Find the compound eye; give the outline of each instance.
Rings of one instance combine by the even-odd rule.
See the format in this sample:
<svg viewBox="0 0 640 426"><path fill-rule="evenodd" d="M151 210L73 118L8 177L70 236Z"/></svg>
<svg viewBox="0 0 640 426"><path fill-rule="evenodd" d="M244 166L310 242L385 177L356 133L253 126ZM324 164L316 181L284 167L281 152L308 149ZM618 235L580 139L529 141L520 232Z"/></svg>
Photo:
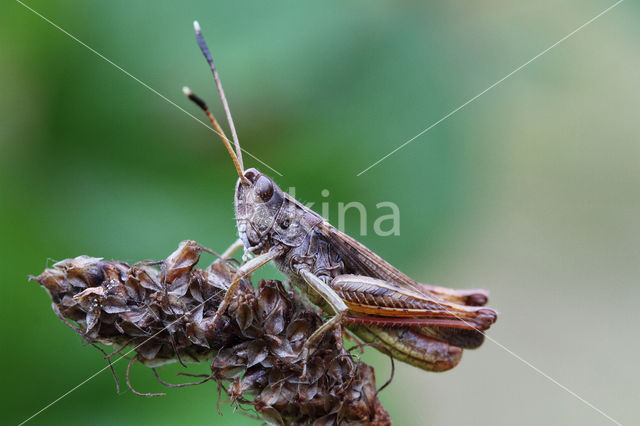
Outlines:
<svg viewBox="0 0 640 426"><path fill-rule="evenodd" d="M274 188L272 183L270 179L264 176L260 176L255 184L255 191L257 195L261 198L263 202L269 201L272 197L274 193Z"/></svg>
<svg viewBox="0 0 640 426"><path fill-rule="evenodd" d="M255 180L258 174L257 170L253 168L249 168L251 169L246 170L244 174L245 178L247 178L251 183L255 182Z"/></svg>

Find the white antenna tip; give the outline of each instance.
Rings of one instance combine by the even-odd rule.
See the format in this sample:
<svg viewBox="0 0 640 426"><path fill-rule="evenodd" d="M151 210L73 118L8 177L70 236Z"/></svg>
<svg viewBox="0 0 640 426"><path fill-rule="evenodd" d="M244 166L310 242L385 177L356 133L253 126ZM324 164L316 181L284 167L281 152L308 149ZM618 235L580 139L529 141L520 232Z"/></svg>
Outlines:
<svg viewBox="0 0 640 426"><path fill-rule="evenodd" d="M192 92L189 87L185 86L182 89L183 93L187 96L193 95L192 94Z"/></svg>
<svg viewBox="0 0 640 426"><path fill-rule="evenodd" d="M193 24L194 28L194 30L198 33L202 32L201 31L200 26L197 20L194 20Z"/></svg>

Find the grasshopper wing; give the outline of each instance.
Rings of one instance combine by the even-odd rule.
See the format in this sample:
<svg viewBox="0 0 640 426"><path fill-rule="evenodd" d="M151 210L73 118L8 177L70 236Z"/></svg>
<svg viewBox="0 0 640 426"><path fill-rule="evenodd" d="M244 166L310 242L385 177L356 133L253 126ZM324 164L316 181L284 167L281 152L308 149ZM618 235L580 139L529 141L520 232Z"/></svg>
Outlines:
<svg viewBox="0 0 640 426"><path fill-rule="evenodd" d="M489 328L497 318L497 313L489 308L478 308L488 302L488 293L483 290L457 290L417 283L362 244L324 221L321 227L321 233L344 264L344 271L347 275L337 276L330 285L345 299L351 311L346 322L388 327L416 327L421 329L424 335L464 348L475 348L481 345L484 339L483 331Z"/></svg>

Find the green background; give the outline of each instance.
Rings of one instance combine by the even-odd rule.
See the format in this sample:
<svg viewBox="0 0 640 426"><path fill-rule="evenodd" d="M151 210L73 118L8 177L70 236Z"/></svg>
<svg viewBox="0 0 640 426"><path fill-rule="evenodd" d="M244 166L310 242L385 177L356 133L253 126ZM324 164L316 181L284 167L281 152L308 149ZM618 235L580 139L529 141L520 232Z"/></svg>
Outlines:
<svg viewBox="0 0 640 426"><path fill-rule="evenodd" d="M285 175L276 179L284 189L294 186L301 201L329 202L334 215L339 202L360 201L368 208L369 231L377 215L376 202L395 201L401 212L399 237L358 236L358 215L350 215L346 230L417 280L462 288L488 288L501 317L488 334L503 347L488 340L480 350L466 352L458 368L438 375L399 364L393 384L380 395L397 425L485 424L609 424L607 419L509 353L505 347L622 423L639 421L638 312L640 264L640 119L640 7L628 0L358 178L357 173L607 8L613 1L462 1L442 2L361 0L348 2L246 1L66 1L30 0L26 3L200 119L202 114L179 91L187 83L222 115L210 73L194 41L191 20L198 19L212 48L244 148ZM233 199L234 171L223 147L212 132L19 4L5 0L0 11L0 222L2 381L0 404L4 424L21 422L104 366L101 356L55 318L44 290L26 278L58 260L83 254L130 261L165 258L185 238L222 251L235 238ZM165 398L143 399L127 391L117 396L110 374L105 371L36 417L31 424L259 424L224 407L224 418L217 415L215 385L169 391ZM141 392L163 390L141 366L132 375ZM370 350L364 358L375 365L380 383L389 375L388 359ZM180 368L173 366L162 371L167 380ZM264 168L246 156L247 165ZM261 274L279 276L273 267Z"/></svg>

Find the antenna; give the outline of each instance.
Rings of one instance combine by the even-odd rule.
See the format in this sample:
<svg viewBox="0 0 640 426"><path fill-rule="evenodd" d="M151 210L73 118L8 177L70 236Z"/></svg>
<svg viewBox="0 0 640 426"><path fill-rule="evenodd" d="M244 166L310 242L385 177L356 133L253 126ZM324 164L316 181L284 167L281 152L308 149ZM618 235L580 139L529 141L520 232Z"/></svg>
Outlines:
<svg viewBox="0 0 640 426"><path fill-rule="evenodd" d="M193 25L196 35L197 42L211 69L220 97L223 105L234 143L236 151L236 156L239 162L240 168L244 169L241 150L239 142L231 114L229 106L220 81L219 76L208 47L203 37L198 21L194 21Z"/></svg>
<svg viewBox="0 0 640 426"><path fill-rule="evenodd" d="M213 125L215 130L220 136L232 159L239 176L243 181L247 181L244 175L242 166L238 160L238 158L224 132L204 101L192 92L186 85L182 90L186 96L203 110Z"/></svg>

